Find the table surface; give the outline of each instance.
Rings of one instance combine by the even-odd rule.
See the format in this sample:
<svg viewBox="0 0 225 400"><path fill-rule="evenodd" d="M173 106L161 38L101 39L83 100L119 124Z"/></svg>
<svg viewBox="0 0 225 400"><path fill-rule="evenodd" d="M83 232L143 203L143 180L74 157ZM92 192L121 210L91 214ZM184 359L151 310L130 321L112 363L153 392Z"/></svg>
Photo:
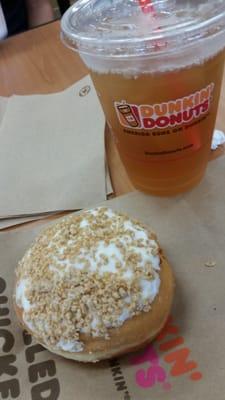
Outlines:
<svg viewBox="0 0 225 400"><path fill-rule="evenodd" d="M13 94L51 93L63 90L86 75L88 71L77 54L66 48L62 43L60 39L60 24L58 20L54 22L12 37L0 42L0 74L1 78L0 83L0 96L9 96ZM113 185L116 196L127 193L134 189L123 167L109 131L106 129L106 148L108 161ZM225 131L225 79L223 84L220 104L216 127ZM225 146L221 146L217 151L212 152L211 158L215 158L225 153Z"/></svg>

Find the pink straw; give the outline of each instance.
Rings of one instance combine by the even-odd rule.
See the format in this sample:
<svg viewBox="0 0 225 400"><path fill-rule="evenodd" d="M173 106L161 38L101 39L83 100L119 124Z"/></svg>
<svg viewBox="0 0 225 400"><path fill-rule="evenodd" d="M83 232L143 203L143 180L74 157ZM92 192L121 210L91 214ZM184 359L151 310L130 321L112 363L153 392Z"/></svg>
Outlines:
<svg viewBox="0 0 225 400"><path fill-rule="evenodd" d="M153 17L156 17L156 14L154 5L152 4L152 0L139 0L139 4L141 8L143 13L146 14L152 14ZM160 42L156 40L155 43L155 50L162 48L167 46L167 42ZM160 33L160 27L159 27L157 29Z"/></svg>
<svg viewBox="0 0 225 400"><path fill-rule="evenodd" d="M139 3L143 12L143 13L148 14L146 13L150 13L154 14L155 12L153 5L151 0L139 0Z"/></svg>

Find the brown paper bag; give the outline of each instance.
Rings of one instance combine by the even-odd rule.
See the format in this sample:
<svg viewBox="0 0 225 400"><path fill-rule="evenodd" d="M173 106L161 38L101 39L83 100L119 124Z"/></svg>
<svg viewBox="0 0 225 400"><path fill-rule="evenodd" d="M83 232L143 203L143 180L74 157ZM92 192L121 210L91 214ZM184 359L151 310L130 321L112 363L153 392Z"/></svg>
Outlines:
<svg viewBox="0 0 225 400"><path fill-rule="evenodd" d="M51 213L46 213L38 215L26 216L11 218L1 219L0 217L0 231L4 230L5 229L18 227L18 225L26 224L37 221L46 219L47 218L53 218L55 215L55 218L59 217L61 213L53 212ZM78 210L73 210L73 212L76 212ZM63 213L69 213L69 211L67 211Z"/></svg>
<svg viewBox="0 0 225 400"><path fill-rule="evenodd" d="M2 123L1 122L1 101L0 105L0 217L15 216L23 214L27 215L46 212L79 209L90 205L94 202L106 200L104 133L105 125L105 118L90 76L86 77L64 91L52 94L23 96L13 96L9 99ZM5 104L2 98L3 109Z"/></svg>
<svg viewBox="0 0 225 400"><path fill-rule="evenodd" d="M50 353L34 342L29 335L24 334L16 322L12 304L12 290L14 279L14 270L17 263L42 227L28 228L0 234L0 300L1 304L0 321L1 352L0 363L0 398L16 398L26 400L73 400L130 400L213 400L223 400L225 391L225 370L224 366L225 352L224 334L225 326L225 270L224 266L225 238L225 158L210 163L206 178L196 189L185 195L169 199L159 199L135 193L104 203L116 210L124 211L150 225L157 233L161 244L174 270L176 278L176 294L170 320L164 330L154 342L138 353L128 355L119 359L94 365L85 365L63 359ZM213 262L209 269L209 261Z"/></svg>
<svg viewBox="0 0 225 400"><path fill-rule="evenodd" d="M9 219L5 219L1 220L0 218L0 231L10 227L15 227L15 226L31 222L36 221L34 220L44 219L44 217L42 216L33 217L31 216L32 217L17 218Z"/></svg>

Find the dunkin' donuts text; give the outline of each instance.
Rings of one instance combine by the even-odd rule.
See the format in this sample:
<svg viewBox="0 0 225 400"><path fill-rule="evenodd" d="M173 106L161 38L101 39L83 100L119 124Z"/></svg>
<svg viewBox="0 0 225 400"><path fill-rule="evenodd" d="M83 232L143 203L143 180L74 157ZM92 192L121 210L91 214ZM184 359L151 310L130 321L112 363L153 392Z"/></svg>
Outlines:
<svg viewBox="0 0 225 400"><path fill-rule="evenodd" d="M129 104L125 101L117 102L114 103L115 109L120 123L124 128L147 130L172 128L189 123L201 117L209 112L212 100L214 86L214 82L207 86L207 87L188 96L175 100L159 104L147 105L141 105Z"/></svg>

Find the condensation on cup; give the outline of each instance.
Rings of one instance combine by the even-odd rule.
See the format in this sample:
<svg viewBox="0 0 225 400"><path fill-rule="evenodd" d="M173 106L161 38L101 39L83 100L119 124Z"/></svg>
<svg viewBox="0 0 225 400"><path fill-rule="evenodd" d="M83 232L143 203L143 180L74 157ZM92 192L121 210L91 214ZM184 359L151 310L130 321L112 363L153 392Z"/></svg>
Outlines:
<svg viewBox="0 0 225 400"><path fill-rule="evenodd" d="M163 196L172 195L189 190L201 181L206 170L217 112L224 66L225 52L225 0L175 1L159 0L151 1L150 12L144 12L142 0L78 0L64 15L61 22L62 38L66 45L78 52L89 69L107 120L113 132L121 159L133 184L137 189L151 194Z"/></svg>

